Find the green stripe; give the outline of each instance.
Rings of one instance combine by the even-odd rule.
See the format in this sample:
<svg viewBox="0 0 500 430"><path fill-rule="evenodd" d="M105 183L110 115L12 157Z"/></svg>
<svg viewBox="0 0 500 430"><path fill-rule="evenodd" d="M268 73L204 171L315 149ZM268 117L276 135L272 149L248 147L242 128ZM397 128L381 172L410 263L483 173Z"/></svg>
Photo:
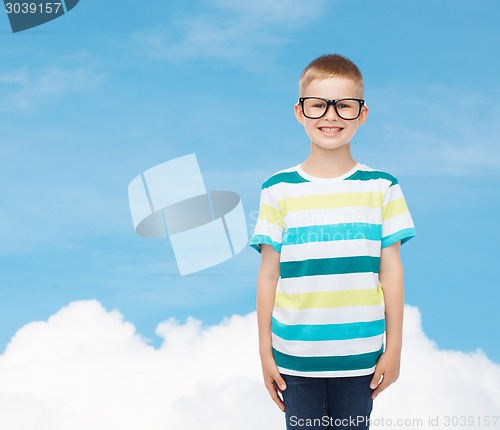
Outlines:
<svg viewBox="0 0 500 430"><path fill-rule="evenodd" d="M376 365L379 358L383 351L383 345L380 350L368 353L354 355L340 356L301 357L291 356L278 351L273 348L273 353L277 366L292 370L306 372L329 371L341 371L365 369L369 369Z"/></svg>
<svg viewBox="0 0 500 430"><path fill-rule="evenodd" d="M360 180L364 181L380 179L385 179L391 182L391 186L398 184L398 180L393 176L388 173L379 171L363 171L359 170L344 180Z"/></svg>
<svg viewBox="0 0 500 430"><path fill-rule="evenodd" d="M266 180L262 185L262 189L267 188L280 183L295 183L310 182L310 181L300 176L297 171L291 171L289 172L284 172L276 174ZM391 182L391 186L398 184L398 179L388 173L379 171L363 171L359 170L344 180L361 180L363 181L381 179L385 179Z"/></svg>
<svg viewBox="0 0 500 430"><path fill-rule="evenodd" d="M295 170L291 172L285 172L276 174L271 177L265 181L262 185L262 189L268 188L274 185L281 183L295 183L310 182L299 175Z"/></svg>
<svg viewBox="0 0 500 430"><path fill-rule="evenodd" d="M380 261L380 257L364 256L355 256L353 257L342 257L330 258L310 259L299 261L280 262L280 268L281 278L289 278L307 276L336 274L359 273L368 272L379 273Z"/></svg>
<svg viewBox="0 0 500 430"><path fill-rule="evenodd" d="M277 336L288 341L320 341L343 340L355 339L371 337L384 334L385 329L385 320L383 319L366 322L340 323L338 324L304 324L288 325L281 322L272 317L272 332Z"/></svg>
<svg viewBox="0 0 500 430"><path fill-rule="evenodd" d="M284 232L282 241L284 245L300 244L314 242L322 242L342 240L352 240L357 239L376 240L380 241L382 238L382 224L356 223L345 223L343 224L335 224L319 225L300 227L293 227L288 229Z"/></svg>

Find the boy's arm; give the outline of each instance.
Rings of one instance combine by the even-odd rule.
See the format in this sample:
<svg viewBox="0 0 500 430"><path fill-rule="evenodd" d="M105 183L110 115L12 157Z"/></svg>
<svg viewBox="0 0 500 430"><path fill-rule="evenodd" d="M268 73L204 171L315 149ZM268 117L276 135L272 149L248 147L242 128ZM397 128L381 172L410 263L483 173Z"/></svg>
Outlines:
<svg viewBox="0 0 500 430"><path fill-rule="evenodd" d="M276 365L272 352L272 334L271 327L276 288L280 273L280 253L275 250L271 245L261 244L261 251L262 260L258 276L257 303L257 315L259 339L259 349L265 385L275 403L284 411L285 407L283 402L277 392L286 389L286 385Z"/></svg>
<svg viewBox="0 0 500 430"><path fill-rule="evenodd" d="M382 249L381 251L379 279L381 283L384 296L385 308L386 330L386 349L379 359L370 386L374 390L372 394L373 399L399 377L401 352L402 346L402 335L404 304L404 275L403 268L400 257L400 240L393 244Z"/></svg>

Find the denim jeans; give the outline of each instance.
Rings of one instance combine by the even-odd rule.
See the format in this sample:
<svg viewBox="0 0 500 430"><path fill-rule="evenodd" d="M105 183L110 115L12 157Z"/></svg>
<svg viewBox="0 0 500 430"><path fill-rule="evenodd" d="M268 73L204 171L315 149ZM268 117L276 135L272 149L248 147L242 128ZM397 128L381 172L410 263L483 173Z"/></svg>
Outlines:
<svg viewBox="0 0 500 430"><path fill-rule="evenodd" d="M373 404L371 396L373 390L369 387L373 374L353 377L305 377L282 374L287 386L286 390L282 393L286 409L285 414L287 430L305 430L344 429L369 430L369 419Z"/></svg>

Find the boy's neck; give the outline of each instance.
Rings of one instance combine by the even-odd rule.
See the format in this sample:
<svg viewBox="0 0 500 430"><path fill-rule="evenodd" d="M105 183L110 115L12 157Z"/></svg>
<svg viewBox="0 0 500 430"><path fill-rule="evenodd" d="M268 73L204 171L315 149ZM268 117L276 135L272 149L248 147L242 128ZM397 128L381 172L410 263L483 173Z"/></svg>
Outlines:
<svg viewBox="0 0 500 430"><path fill-rule="evenodd" d="M327 149L321 148L314 144L311 144L311 152L305 161L300 164L303 171L314 176L326 178L340 176L353 168L357 163L353 158L350 151L350 144L334 149Z"/></svg>

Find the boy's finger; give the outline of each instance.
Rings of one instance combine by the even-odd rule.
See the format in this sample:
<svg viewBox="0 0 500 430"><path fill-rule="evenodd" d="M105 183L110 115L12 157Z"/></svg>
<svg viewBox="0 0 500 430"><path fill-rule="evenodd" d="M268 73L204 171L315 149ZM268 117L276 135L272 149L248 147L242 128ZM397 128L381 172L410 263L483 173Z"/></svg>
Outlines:
<svg viewBox="0 0 500 430"><path fill-rule="evenodd" d="M370 388L373 389L377 388L378 384L379 385L382 374L376 371L370 383Z"/></svg>
<svg viewBox="0 0 500 430"><path fill-rule="evenodd" d="M283 412L285 411L285 407L283 402L279 396L278 393L276 385L273 383L269 384L266 384L266 388L267 388L270 395L273 400Z"/></svg>
<svg viewBox="0 0 500 430"><path fill-rule="evenodd" d="M390 385L385 379L384 379L372 393L372 399L375 399L378 395L379 394Z"/></svg>
<svg viewBox="0 0 500 430"><path fill-rule="evenodd" d="M276 384L279 388L282 391L286 390L286 384L280 373L278 373L278 374L274 376L274 381L275 379Z"/></svg>

